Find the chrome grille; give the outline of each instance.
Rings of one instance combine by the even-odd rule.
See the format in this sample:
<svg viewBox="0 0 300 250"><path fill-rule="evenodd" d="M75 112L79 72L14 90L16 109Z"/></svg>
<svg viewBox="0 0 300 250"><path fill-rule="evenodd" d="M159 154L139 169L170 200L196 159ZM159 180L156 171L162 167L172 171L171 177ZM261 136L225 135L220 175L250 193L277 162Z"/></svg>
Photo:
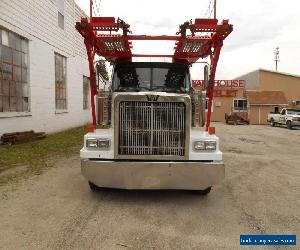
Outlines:
<svg viewBox="0 0 300 250"><path fill-rule="evenodd" d="M181 102L154 102L132 101L120 101L119 108L119 155L159 155L180 156L184 156L185 152L185 132L186 110L185 103Z"/></svg>

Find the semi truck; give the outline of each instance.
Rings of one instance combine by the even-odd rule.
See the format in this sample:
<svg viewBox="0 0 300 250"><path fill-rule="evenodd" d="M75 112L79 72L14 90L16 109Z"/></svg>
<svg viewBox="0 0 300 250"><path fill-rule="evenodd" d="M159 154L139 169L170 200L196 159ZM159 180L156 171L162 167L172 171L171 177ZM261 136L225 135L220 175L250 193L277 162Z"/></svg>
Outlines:
<svg viewBox="0 0 300 250"><path fill-rule="evenodd" d="M189 21L181 25L175 36L159 36L131 35L128 24L122 20L109 17L91 17L90 19L84 18L76 24L76 28L84 38L90 67L91 99L93 123L89 127L89 131L84 137L84 145L80 152L82 174L87 180L91 189L95 191L101 188L136 189L172 189L195 190L202 194L208 194L213 186L222 180L225 175L225 169L220 148L219 137L216 136L214 127L210 127L210 120L216 68L223 41L232 32L232 26L226 19L219 24L217 19L196 19L194 23ZM99 93L95 84L95 72L93 64L95 54L103 57L113 65L113 71L108 98L108 128L97 129L97 119L95 104ZM133 54L131 40L175 40L175 49L172 55L144 55ZM210 64L206 63L204 69L205 88L203 92L197 92L192 88L190 68L198 59L207 57L211 60ZM142 57L171 58L171 62L133 62L133 57ZM121 34L113 34L121 30Z"/></svg>

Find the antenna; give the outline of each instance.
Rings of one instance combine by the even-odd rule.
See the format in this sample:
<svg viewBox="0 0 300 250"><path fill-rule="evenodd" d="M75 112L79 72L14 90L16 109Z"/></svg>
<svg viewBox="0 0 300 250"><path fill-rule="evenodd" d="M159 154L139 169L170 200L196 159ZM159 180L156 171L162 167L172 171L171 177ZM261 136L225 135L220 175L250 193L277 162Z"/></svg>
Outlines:
<svg viewBox="0 0 300 250"><path fill-rule="evenodd" d="M216 10L217 0L214 0L214 19L216 19Z"/></svg>
<svg viewBox="0 0 300 250"><path fill-rule="evenodd" d="M92 9L93 11L93 0L90 0L90 22L92 22L93 13Z"/></svg>
<svg viewBox="0 0 300 250"><path fill-rule="evenodd" d="M274 59L276 67L276 73L278 69L278 63L280 60L279 61L279 56L280 52L279 51L279 47L276 47L274 53Z"/></svg>

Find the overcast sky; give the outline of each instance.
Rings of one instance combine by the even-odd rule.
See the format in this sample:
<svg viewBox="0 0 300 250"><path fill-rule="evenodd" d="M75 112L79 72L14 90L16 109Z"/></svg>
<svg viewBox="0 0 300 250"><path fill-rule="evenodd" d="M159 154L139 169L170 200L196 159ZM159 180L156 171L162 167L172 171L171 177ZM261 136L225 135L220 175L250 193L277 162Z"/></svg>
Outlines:
<svg viewBox="0 0 300 250"><path fill-rule="evenodd" d="M223 19L229 19L234 26L234 30L225 41L222 51L217 71L217 79L231 79L259 68L275 70L274 51L277 46L280 48L280 54L279 71L293 74L300 75L300 21L299 17L300 5L300 0L218 0L217 5L217 17L220 21ZM101 0L97 0L100 5L100 12L101 16L110 16L119 17L131 25L131 29L134 34L140 34L175 35L178 29L179 24L191 19L204 17L207 12L210 0L187 0L183 1L169 0ZM137 41L133 43L134 48L133 53L157 53L172 54L173 50L173 42L160 42L156 41L150 43ZM76 0L79 6L87 13L89 9L89 0ZM203 78L200 75L200 66L196 65L192 70L193 79Z"/></svg>

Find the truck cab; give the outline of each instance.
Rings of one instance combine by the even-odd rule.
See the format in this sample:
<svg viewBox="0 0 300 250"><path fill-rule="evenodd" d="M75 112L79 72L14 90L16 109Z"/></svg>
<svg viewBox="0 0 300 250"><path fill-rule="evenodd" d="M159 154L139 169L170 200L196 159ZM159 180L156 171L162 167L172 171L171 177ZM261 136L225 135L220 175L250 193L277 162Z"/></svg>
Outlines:
<svg viewBox="0 0 300 250"><path fill-rule="evenodd" d="M185 64L175 63L124 62L115 64L109 96L109 128L103 129L96 129L92 132L87 133L84 138L84 146L80 152L82 174L88 181L92 190L96 190L101 187L128 189L175 189L198 190L204 193L208 193L213 185L221 181L224 177L225 170L219 145L219 138L214 134L208 132L202 127L205 122L205 105L206 95L202 93L197 93L192 89L189 67Z"/></svg>

